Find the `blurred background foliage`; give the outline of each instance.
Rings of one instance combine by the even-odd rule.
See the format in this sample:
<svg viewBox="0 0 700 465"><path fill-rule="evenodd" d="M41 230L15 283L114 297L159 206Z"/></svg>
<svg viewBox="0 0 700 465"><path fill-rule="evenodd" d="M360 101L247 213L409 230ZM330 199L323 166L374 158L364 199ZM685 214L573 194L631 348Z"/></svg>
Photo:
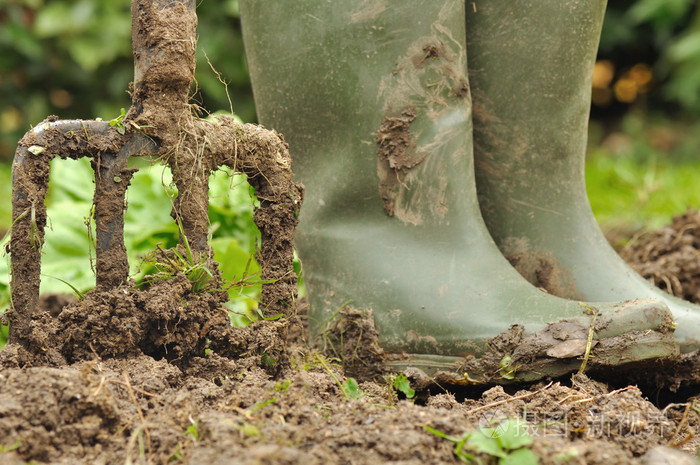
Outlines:
<svg viewBox="0 0 700 465"><path fill-rule="evenodd" d="M1 0L0 5L0 132L0 160L10 161L16 142L28 128L54 113L64 119L100 117L107 120L117 117L122 107L128 108L130 100L126 90L133 77L133 62L131 48L130 0L97 1L93 0ZM245 121L254 121L255 113L243 51L237 0L198 1L199 43L196 80L199 87L193 98L203 107L214 110L230 108L224 88L207 62L205 54L227 82L236 113Z"/></svg>
<svg viewBox="0 0 700 465"><path fill-rule="evenodd" d="M16 142L31 124L35 124L51 113L64 118L113 117L131 103L125 89L133 75L130 39L130 0L97 1L93 0L1 0L0 5L0 116L0 160L11 160ZM609 0L594 79L593 117L604 122L621 118L632 109L659 110L674 116L682 114L690 117L700 115L700 11L695 0ZM243 51L237 0L207 0L198 3L199 40L196 101L208 109L230 109L225 90L208 64L206 55L228 84L236 113L245 121L255 121L255 113Z"/></svg>
<svg viewBox="0 0 700 465"><path fill-rule="evenodd" d="M587 184L592 207L605 230L632 234L635 229L659 227L687 208L700 208L700 192L694 188L700 175L700 11L696 0L609 0L593 82L592 114L587 171ZM61 118L114 118L131 103L126 90L133 74L130 40L130 0L0 0L0 195L0 234L10 227L10 164L17 140L33 125L54 113ZM218 71L227 84L235 113L245 121L255 122L255 112L243 50L237 0L198 1L199 45L194 101L208 110L231 110L225 88L212 68ZM53 168L49 210L51 220L44 262L45 270L75 284L82 292L94 283L87 253L89 243L83 219L88 216L92 190L90 167L80 163ZM231 272L230 279L240 279L253 249L257 233L250 219L254 200L244 180L220 175L213 182L211 215L217 256ZM158 242L171 246L178 234L168 216L170 205L162 180L169 176L161 168L143 169L129 193L128 243L131 257L143 254ZM0 311L7 303L7 258L0 267ZM62 282L48 278L44 289L48 291L69 291ZM255 285L250 300L234 304L250 310L254 305Z"/></svg>
<svg viewBox="0 0 700 465"><path fill-rule="evenodd" d="M700 208L700 192L695 188L700 172L700 11L697 0L609 0L593 77L592 107L589 134L589 151L586 169L587 186L592 208L604 230L617 239L629 237L638 229L652 229L660 227L688 208Z"/></svg>
<svg viewBox="0 0 700 465"><path fill-rule="evenodd" d="M617 111L625 111L625 104L632 104L640 100L653 106L668 109L679 109L700 115L700 14L696 0L640 0L634 1L610 0L602 33L594 84L593 102L598 108L607 108L619 102Z"/></svg>

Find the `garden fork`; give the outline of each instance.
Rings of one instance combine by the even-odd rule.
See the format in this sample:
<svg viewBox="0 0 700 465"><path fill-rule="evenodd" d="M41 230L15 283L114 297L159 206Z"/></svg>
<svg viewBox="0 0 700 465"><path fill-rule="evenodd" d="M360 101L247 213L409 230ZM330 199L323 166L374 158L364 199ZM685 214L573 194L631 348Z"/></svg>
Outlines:
<svg viewBox="0 0 700 465"><path fill-rule="evenodd" d="M94 213L96 239L96 292L106 291L127 283L129 268L124 242L125 194L136 169L127 167L130 157L150 156L159 158L171 168L178 195L174 200L173 215L181 229L180 243L192 251L194 258L216 272L208 240L208 180L211 173L223 165L246 175L260 202L253 218L262 235L256 257L260 263L263 285L261 309L268 315L292 314L296 295L296 276L293 271L293 236L304 188L293 182L288 146L278 134L250 124L242 125L226 116L213 123L195 117L188 102L195 66L196 36L195 0L132 0L132 34L135 69L131 108L118 124L94 120L61 120L52 116L27 132L19 142L12 168L12 198L13 206L11 235L12 307L8 313L10 325L10 342L28 346L34 318L38 310L42 247L47 218L45 200L49 179L50 161L57 157L64 159L90 158L95 175Z"/></svg>

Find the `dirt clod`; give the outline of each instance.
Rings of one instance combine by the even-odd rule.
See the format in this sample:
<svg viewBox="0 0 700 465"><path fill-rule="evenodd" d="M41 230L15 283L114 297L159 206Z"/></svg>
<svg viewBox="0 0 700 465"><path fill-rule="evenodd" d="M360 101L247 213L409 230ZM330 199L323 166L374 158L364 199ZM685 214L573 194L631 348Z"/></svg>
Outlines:
<svg viewBox="0 0 700 465"><path fill-rule="evenodd" d="M377 380L381 378L385 371L382 364L384 357L384 352L379 343L379 334L374 325L374 318L372 309L360 310L347 306L339 310L338 314L330 321L322 336L325 353L330 357L335 357L341 361L345 373L363 380Z"/></svg>
<svg viewBox="0 0 700 465"><path fill-rule="evenodd" d="M690 210L685 213L675 217L669 225L655 231L641 233L632 238L627 245L618 250L622 258L630 264L638 273L660 288L671 294L683 299L696 303L700 303L700 211Z"/></svg>
<svg viewBox="0 0 700 465"><path fill-rule="evenodd" d="M457 463L453 443L427 432L425 425L455 438L512 417L526 421L526 433L534 439L532 449L543 464L608 464L613 459L620 464L640 464L645 453L658 444L677 444L690 451L696 444L689 439L700 426L700 414L686 404L675 404L664 410L657 408L634 386L612 389L581 374L563 383L540 383L521 390L507 390L499 386L467 399L443 392L433 384L424 405L390 396L388 386L371 382L360 382L361 398L347 400L333 377L345 380L340 365L331 364L332 375L323 367L303 364L286 368L273 377L246 358L234 361L213 354L192 359L187 369L143 355L125 361L116 359L75 363L61 367L5 368L0 372L0 446L14 449L0 453L1 463L24 463L31 460L48 464L143 463L247 463L344 463L351 456L354 463ZM478 454L487 464L490 457Z"/></svg>
<svg viewBox="0 0 700 465"><path fill-rule="evenodd" d="M396 189L400 184L400 178L405 172L421 163L425 158L426 154L417 154L416 149L416 144L410 131L411 123L417 118L414 108L409 107L402 110L397 116L385 116L379 129L375 134L375 138L380 166L380 173L384 174L380 180L380 191L384 204L385 213L389 216L394 216L394 203L396 195Z"/></svg>

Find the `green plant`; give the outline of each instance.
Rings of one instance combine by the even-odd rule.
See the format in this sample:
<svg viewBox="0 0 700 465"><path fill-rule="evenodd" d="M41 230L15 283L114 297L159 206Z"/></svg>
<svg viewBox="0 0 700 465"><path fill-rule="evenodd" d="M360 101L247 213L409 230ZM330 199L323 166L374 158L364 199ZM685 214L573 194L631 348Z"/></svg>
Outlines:
<svg viewBox="0 0 700 465"><path fill-rule="evenodd" d="M276 382L274 389L275 391L283 393L288 389L291 384L291 380L287 379L284 382L280 381Z"/></svg>
<svg viewBox="0 0 700 465"><path fill-rule="evenodd" d="M326 370L336 383L346 399L354 399L356 400L361 398L363 394L356 380L351 377L342 382L340 380L331 369L328 364L320 354L316 353L316 358L322 367Z"/></svg>
<svg viewBox="0 0 700 465"><path fill-rule="evenodd" d="M493 426L482 427L470 432L466 433L461 437L450 436L427 425L423 425L425 429L432 434L455 443L455 455L464 462L481 464L482 460L474 454L484 454L497 458L499 465L535 465L539 463L537 456L528 448L534 441L527 431L527 426L521 419L510 419Z"/></svg>
<svg viewBox="0 0 700 465"><path fill-rule="evenodd" d="M22 439L21 438L16 440L13 444L5 446L5 445L0 444L0 453L3 453L10 452L18 448L19 448L20 445L22 441Z"/></svg>
<svg viewBox="0 0 700 465"><path fill-rule="evenodd" d="M400 374L390 378L390 385L396 392L400 392L406 396L406 398L411 399L415 396L415 390L411 388L410 383L406 376L404 374Z"/></svg>
<svg viewBox="0 0 700 465"><path fill-rule="evenodd" d="M164 250L158 244L155 251L145 257L144 262L154 267L157 271L155 274L146 276L141 283L148 284L158 281L172 278L181 273L185 275L192 284L192 292L199 292L204 290L213 277L210 271L205 265L206 256L196 261L185 238L185 252L181 251L176 248Z"/></svg>
<svg viewBox="0 0 700 465"><path fill-rule="evenodd" d="M263 402L257 402L247 413L251 414L269 405L271 405L279 400L279 398L275 397Z"/></svg>
<svg viewBox="0 0 700 465"><path fill-rule="evenodd" d="M59 281L71 288L72 291L75 296L78 300L83 300L84 298L84 292L82 292L70 283L60 278L49 275L42 273L41 276L51 278Z"/></svg>
<svg viewBox="0 0 700 465"><path fill-rule="evenodd" d="M350 377L343 383L342 382L341 388L346 398L356 399L354 400L360 399L363 395L362 391L361 391L357 382L354 378Z"/></svg>
<svg viewBox="0 0 700 465"><path fill-rule="evenodd" d="M506 353L503 357L499 363L499 373L502 378L508 380L512 380L515 376L515 372L517 371L517 367L512 365L512 359L510 355Z"/></svg>
<svg viewBox="0 0 700 465"><path fill-rule="evenodd" d="M121 134L125 134L126 127L125 126L124 119L126 115L126 110L122 106L120 113L120 115L113 119L109 121L109 127L116 127L117 131Z"/></svg>
<svg viewBox="0 0 700 465"><path fill-rule="evenodd" d="M175 449L175 450L170 456L168 460L168 463L178 462L182 460L183 458L182 445L178 444Z"/></svg>
<svg viewBox="0 0 700 465"><path fill-rule="evenodd" d="M277 360L276 360L270 355L266 352L264 352L261 357L261 361L264 366L268 368L272 368L273 367L277 364Z"/></svg>
<svg viewBox="0 0 700 465"><path fill-rule="evenodd" d="M197 443L201 439L199 434L197 421L189 417L190 424L186 428L183 435L189 438L193 443ZM178 462L182 460L184 456L183 451L183 447L184 447L182 443L178 443L174 451L168 459L168 463Z"/></svg>
<svg viewBox="0 0 700 465"><path fill-rule="evenodd" d="M190 437L194 442L198 442L200 438L199 437L199 433L198 428L197 421L190 418L190 422L191 424L187 427L185 431L185 435Z"/></svg>

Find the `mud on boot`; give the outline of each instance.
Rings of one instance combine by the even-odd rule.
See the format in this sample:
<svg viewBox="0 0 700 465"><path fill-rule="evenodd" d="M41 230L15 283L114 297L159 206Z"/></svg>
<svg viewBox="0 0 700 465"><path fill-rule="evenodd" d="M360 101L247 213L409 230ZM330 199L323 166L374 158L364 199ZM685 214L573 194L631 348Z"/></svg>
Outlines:
<svg viewBox="0 0 700 465"><path fill-rule="evenodd" d="M263 124L284 134L295 160L295 171L307 192L296 238L310 299L309 319L312 333L319 335L331 314L348 303L357 309L372 309L380 344L392 369L413 366L434 374L438 370L486 380L511 381L488 372L470 374L464 363L489 353L489 341L515 324L523 325L523 338L536 337L537 331L549 331L551 346L524 357L511 380L559 375L580 367L588 343L590 327L600 340L625 334L649 334L630 351L621 350L609 360L612 365L677 355L667 305L654 300L584 305L545 294L527 283L506 261L487 232L477 204L472 157L472 104L469 88L463 2L457 0L422 2L351 1L331 4L318 0L304 0L292 3L269 1L241 1L244 38L259 118ZM548 323L567 319L576 330L548 329ZM578 350L554 351L554 347L569 339ZM536 357L547 358L547 364L529 363Z"/></svg>

